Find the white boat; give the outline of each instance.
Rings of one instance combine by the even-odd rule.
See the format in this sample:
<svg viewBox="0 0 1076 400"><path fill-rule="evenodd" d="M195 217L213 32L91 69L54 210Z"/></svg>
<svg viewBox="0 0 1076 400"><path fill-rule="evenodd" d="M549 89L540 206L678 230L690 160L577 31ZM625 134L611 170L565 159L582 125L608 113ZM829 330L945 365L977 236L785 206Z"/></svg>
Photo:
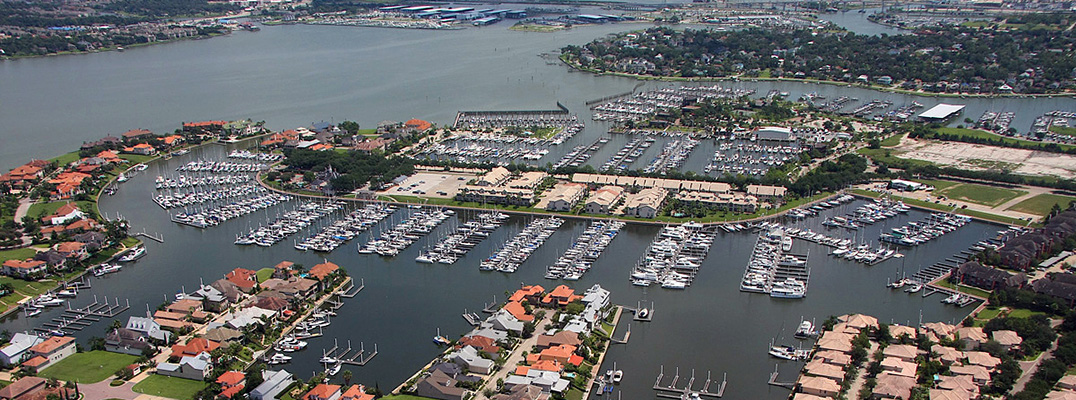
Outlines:
<svg viewBox="0 0 1076 400"><path fill-rule="evenodd" d="M119 260L121 262L130 262L140 258L145 255L146 250L144 246L137 246L132 250L122 256Z"/></svg>
<svg viewBox="0 0 1076 400"><path fill-rule="evenodd" d="M324 356L319 359L320 364L321 363L326 364L334 364L339 363L339 360L333 357L329 356Z"/></svg>
<svg viewBox="0 0 1076 400"><path fill-rule="evenodd" d="M42 310L39 308L34 308L32 309L27 309L27 311L25 315L27 317L34 317L42 313Z"/></svg>
<svg viewBox="0 0 1076 400"><path fill-rule="evenodd" d="M272 356L269 360L270 365L271 364L281 364L289 362L292 358L292 357L285 355L277 353Z"/></svg>
<svg viewBox="0 0 1076 400"><path fill-rule="evenodd" d="M650 311L646 308L641 308L638 313L638 317L642 318L646 318L648 316Z"/></svg>
<svg viewBox="0 0 1076 400"><path fill-rule="evenodd" d="M622 379L623 375L623 371L621 370L616 370L613 375L612 380L615 383L620 383Z"/></svg>
<svg viewBox="0 0 1076 400"><path fill-rule="evenodd" d="M814 329L813 323L810 321L803 320L794 335L795 338L802 339L808 338L817 335L817 333Z"/></svg>
<svg viewBox="0 0 1076 400"><path fill-rule="evenodd" d="M56 293L56 296L61 297L72 298L77 296L77 291L70 289L65 289Z"/></svg>
<svg viewBox="0 0 1076 400"><path fill-rule="evenodd" d="M780 359L789 360L794 360L796 356L796 351L794 347L786 345L775 345L771 346L768 353L772 356Z"/></svg>
<svg viewBox="0 0 1076 400"><path fill-rule="evenodd" d="M341 363L337 363L327 371L330 376L334 376L338 374L341 369Z"/></svg>

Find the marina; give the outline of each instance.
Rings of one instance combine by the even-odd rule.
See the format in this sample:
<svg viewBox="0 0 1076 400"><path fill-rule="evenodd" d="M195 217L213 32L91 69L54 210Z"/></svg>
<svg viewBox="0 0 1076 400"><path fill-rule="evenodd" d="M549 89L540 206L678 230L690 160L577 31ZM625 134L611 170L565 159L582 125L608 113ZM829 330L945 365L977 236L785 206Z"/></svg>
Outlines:
<svg viewBox="0 0 1076 400"><path fill-rule="evenodd" d="M508 215L498 212L487 212L477 215L475 219L467 222L457 227L454 232L442 238L437 244L422 251L420 255L415 258L417 262L429 264L438 263L453 265L460 257L465 255L494 231L507 219Z"/></svg>
<svg viewBox="0 0 1076 400"><path fill-rule="evenodd" d="M489 257L481 261L479 265L479 270L486 271L498 271L508 273L514 273L523 262L527 260L533 252L541 246L563 223L564 219L556 217L536 218Z"/></svg>
<svg viewBox="0 0 1076 400"><path fill-rule="evenodd" d="M308 201L301 204L296 205L293 210L284 213L275 219L257 227L244 234L237 235L234 244L239 245L249 245L253 244L265 247L269 247L298 232L330 214L344 207L344 203L339 201Z"/></svg>
<svg viewBox="0 0 1076 400"><path fill-rule="evenodd" d="M630 273L630 278L633 285L646 287L652 284L659 284L665 289L684 290L693 283L714 239L714 233L703 225L695 223L686 223L679 225L667 226L662 229Z"/></svg>
<svg viewBox="0 0 1076 400"><path fill-rule="evenodd" d="M423 208L419 206L412 206L407 209L409 217L389 230L383 231L379 237L371 240L359 248L358 253L363 254L376 254L386 257L394 257L417 240L426 235L455 213L450 210L440 210L429 208Z"/></svg>
<svg viewBox="0 0 1076 400"><path fill-rule="evenodd" d="M941 213L934 213L920 221L914 221L897 228L892 228L891 232L883 233L878 240L909 247L916 246L938 238L959 228L971 221L970 217L955 214Z"/></svg>
<svg viewBox="0 0 1076 400"><path fill-rule="evenodd" d="M172 189L181 189L205 186L212 186L225 185L229 186L247 183L252 180L252 175L248 174L213 174L202 176L197 176L185 174L168 177L158 175L155 182L155 186L157 190Z"/></svg>
<svg viewBox="0 0 1076 400"><path fill-rule="evenodd" d="M665 173L674 170L679 170L694 149L699 143L699 141L685 137L684 138L676 139L665 145L661 153L657 156L643 169L644 173Z"/></svg>
<svg viewBox="0 0 1076 400"><path fill-rule="evenodd" d="M704 398L719 398L723 397L727 384L727 374L723 375L721 382L716 382L712 380L708 371L706 378L702 383L702 388L698 390L693 389L695 384L696 379L694 370L692 370L691 375L683 387L677 387L680 380L679 370L678 366L674 375L671 380L667 385L663 383L664 376L664 368L662 365L659 373L652 388L656 392L655 396L662 398L678 399L683 400L696 400ZM712 392L711 389L712 384L716 386Z"/></svg>
<svg viewBox="0 0 1076 400"><path fill-rule="evenodd" d="M614 155L607 160L599 169L604 171L623 172L629 169L638 158L642 156L643 152L655 142L655 139L649 138L635 137L630 140Z"/></svg>
<svg viewBox="0 0 1076 400"><path fill-rule="evenodd" d="M744 292L763 293L775 298L798 299L806 297L810 276L810 270L807 265L808 255L797 255L792 253L793 238L782 230L777 229L760 232L740 285L740 290Z"/></svg>
<svg viewBox="0 0 1076 400"><path fill-rule="evenodd" d="M626 224L621 221L593 221L575 240L570 248L552 265L547 268L546 279L578 280L586 273L617 234Z"/></svg>
<svg viewBox="0 0 1076 400"><path fill-rule="evenodd" d="M332 222L316 233L294 244L295 249L303 251L310 250L321 252L330 252L365 231L396 211L396 207L393 205L373 203L356 209L347 215Z"/></svg>
<svg viewBox="0 0 1076 400"><path fill-rule="evenodd" d="M160 193L154 196L154 202L163 209L168 209L191 206L209 202L220 202L235 198L245 198L260 195L266 193L267 189L257 184L251 183L246 183L236 186L222 187L217 189L209 190L169 190L164 193Z"/></svg>
<svg viewBox="0 0 1076 400"><path fill-rule="evenodd" d="M274 206L291 200L290 196L280 194L272 192L267 192L260 195L232 201L225 204L214 204L204 207L195 207L195 211L186 209L171 216L171 221L180 224L192 226L198 228L206 228L216 226L223 222Z"/></svg>

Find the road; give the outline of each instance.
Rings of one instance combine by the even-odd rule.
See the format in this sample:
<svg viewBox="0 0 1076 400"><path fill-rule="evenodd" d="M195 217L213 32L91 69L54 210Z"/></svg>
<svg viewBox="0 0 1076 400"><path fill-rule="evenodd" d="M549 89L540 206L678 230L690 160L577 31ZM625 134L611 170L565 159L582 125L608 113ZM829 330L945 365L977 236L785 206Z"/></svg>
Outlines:
<svg viewBox="0 0 1076 400"><path fill-rule="evenodd" d="M545 318L536 322L535 334L529 338L522 341L516 346L502 368L487 378L485 382L474 398L478 400L485 400L490 399L483 394L487 389L497 392L497 381L505 379L515 371L517 365L524 361L523 351L528 351L536 346L540 335L536 332L543 332L548 329L547 324L548 320Z"/></svg>

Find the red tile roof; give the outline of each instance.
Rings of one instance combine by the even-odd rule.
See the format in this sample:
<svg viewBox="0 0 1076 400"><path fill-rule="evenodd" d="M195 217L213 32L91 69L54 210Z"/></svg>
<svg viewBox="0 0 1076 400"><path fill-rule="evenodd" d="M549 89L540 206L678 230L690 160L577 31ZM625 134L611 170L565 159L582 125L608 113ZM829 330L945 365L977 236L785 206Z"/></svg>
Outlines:
<svg viewBox="0 0 1076 400"><path fill-rule="evenodd" d="M244 389L244 385L237 385L235 386L231 386L221 392L219 396L225 398L233 398L238 394Z"/></svg>
<svg viewBox="0 0 1076 400"><path fill-rule="evenodd" d="M521 301L529 297L533 297L541 295L544 291L543 287L539 285L533 285L529 286L525 286L515 292L509 299L509 301Z"/></svg>
<svg viewBox="0 0 1076 400"><path fill-rule="evenodd" d="M237 371L227 371L220 376L215 382L226 387L229 387L237 385L245 379L245 374L241 372Z"/></svg>
<svg viewBox="0 0 1076 400"><path fill-rule="evenodd" d="M47 355L75 341L75 338L71 336L57 337L54 336L30 348L30 351L34 353Z"/></svg>
<svg viewBox="0 0 1076 400"><path fill-rule="evenodd" d="M323 280L329 275L339 269L339 266L331 262L326 261L326 262L316 265L309 270L309 275L315 277L318 281Z"/></svg>
<svg viewBox="0 0 1076 400"><path fill-rule="evenodd" d="M211 352L221 346L219 343L203 338L193 338L185 345L179 345L179 344L172 346L172 355L177 357L188 356L195 356L203 352Z"/></svg>
<svg viewBox="0 0 1076 400"><path fill-rule="evenodd" d="M10 260L4 261L3 266L9 268L30 270L34 269L39 268L45 264L45 262L36 260L26 259L28 260Z"/></svg>
<svg viewBox="0 0 1076 400"><path fill-rule="evenodd" d="M302 396L304 400L323 400L328 399L342 388L338 385L320 384L315 387Z"/></svg>
<svg viewBox="0 0 1076 400"><path fill-rule="evenodd" d="M362 385L351 385L348 389L344 391L339 400L374 400L374 395L365 393L365 387Z"/></svg>
<svg viewBox="0 0 1076 400"><path fill-rule="evenodd" d="M421 132L426 130L432 127L432 123L422 120L416 119L412 119L405 122L405 126L408 128L414 129Z"/></svg>
<svg viewBox="0 0 1076 400"><path fill-rule="evenodd" d="M504 307L504 309L514 316L517 319L523 322L528 322L534 320L534 316L527 314L525 309L520 302L513 301L509 301Z"/></svg>

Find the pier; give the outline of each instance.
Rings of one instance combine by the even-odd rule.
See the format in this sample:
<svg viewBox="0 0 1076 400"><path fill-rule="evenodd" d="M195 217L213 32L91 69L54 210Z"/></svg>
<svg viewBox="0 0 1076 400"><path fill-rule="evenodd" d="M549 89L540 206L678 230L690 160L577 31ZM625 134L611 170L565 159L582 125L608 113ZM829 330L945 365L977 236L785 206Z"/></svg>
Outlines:
<svg viewBox="0 0 1076 400"><path fill-rule="evenodd" d="M364 366L378 354L377 345L374 343L374 350L368 354L365 350L364 343L360 341L360 348L356 349L353 348L350 340L348 340L346 349L339 349L338 340L334 338L334 345L331 349L323 350L323 358L331 358L336 360L336 363L360 366ZM327 366L334 363L323 363ZM353 350L358 350L354 353L351 353Z"/></svg>
<svg viewBox="0 0 1076 400"><path fill-rule="evenodd" d="M778 375L778 371L776 363L775 368L773 372L771 373L767 384L774 386L782 387L788 389L793 390L795 386L796 382L781 382L777 381Z"/></svg>
<svg viewBox="0 0 1076 400"><path fill-rule="evenodd" d="M146 230L141 231L143 232L136 233L136 236L144 237L157 242L160 243L164 243L164 239L162 234L150 234L146 232Z"/></svg>
<svg viewBox="0 0 1076 400"><path fill-rule="evenodd" d="M479 326L483 319L476 313L466 311L461 316L467 321L469 325L474 326Z"/></svg>
<svg viewBox="0 0 1076 400"><path fill-rule="evenodd" d="M496 299L496 297L494 294L492 303L486 304L482 310L482 312L491 314L495 312L499 309L500 309L500 306Z"/></svg>
<svg viewBox="0 0 1076 400"><path fill-rule="evenodd" d="M103 303L99 303L95 294L93 303L80 308L71 308L70 305L62 312L61 316L53 318L51 322L42 323L43 328L34 328L35 331L46 333L54 331L78 331L99 321L103 318L112 318L124 312L130 308L128 299L125 304L121 304L117 298L114 305L109 302L106 296Z"/></svg>
<svg viewBox="0 0 1076 400"><path fill-rule="evenodd" d="M364 289L364 278L360 278L360 285L356 288L352 280L349 281L349 285L346 289L342 289L336 292L342 297L345 298L353 298L360 292Z"/></svg>
<svg viewBox="0 0 1076 400"><path fill-rule="evenodd" d="M671 381L668 385L663 384L664 370L662 366L653 388L657 392L655 395L662 398L681 399L688 398L694 395L707 398L721 398L727 385L727 374L723 375L722 381L718 383L715 391L710 391L711 387L713 383L709 371L701 389L697 391L693 389L696 379L694 369L687 383L682 388L676 385L680 378L678 367Z"/></svg>

